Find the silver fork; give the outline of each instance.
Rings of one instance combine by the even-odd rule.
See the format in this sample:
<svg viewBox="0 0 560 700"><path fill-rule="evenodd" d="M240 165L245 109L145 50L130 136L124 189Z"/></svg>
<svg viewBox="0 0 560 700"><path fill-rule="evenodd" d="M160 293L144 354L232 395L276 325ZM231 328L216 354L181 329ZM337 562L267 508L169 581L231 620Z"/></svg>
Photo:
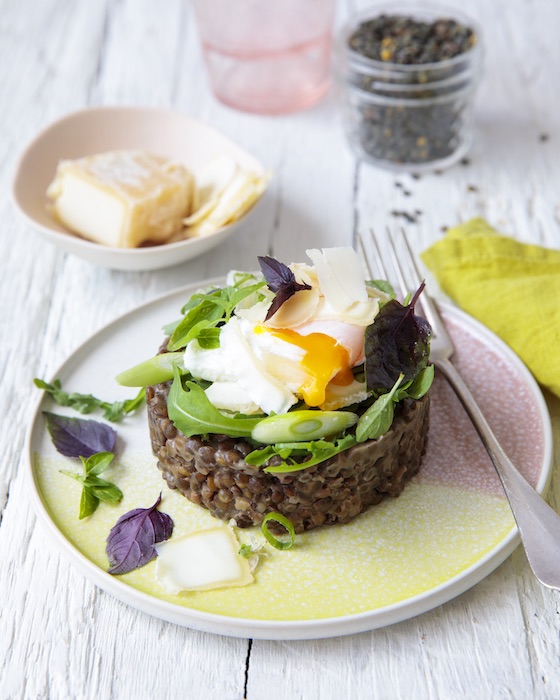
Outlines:
<svg viewBox="0 0 560 700"><path fill-rule="evenodd" d="M500 445L468 388L450 359L454 352L454 347L435 304L424 288L420 298L424 313L432 328L430 359L439 371L444 375L464 407L479 435L498 473L511 508L530 565L537 579L544 585L550 588L560 590L560 517L529 484L517 470ZM390 259L403 295L415 290L420 286L422 278L405 234L401 229L399 233L404 245L400 246L406 261L407 274L399 259L390 234L387 238L387 245ZM363 239L359 235L358 240L364 262L371 277L374 278L373 267L384 279L390 279L381 253L380 246L372 229L371 242L376 258L374 267L370 261ZM407 275L412 276L411 285L406 285Z"/></svg>

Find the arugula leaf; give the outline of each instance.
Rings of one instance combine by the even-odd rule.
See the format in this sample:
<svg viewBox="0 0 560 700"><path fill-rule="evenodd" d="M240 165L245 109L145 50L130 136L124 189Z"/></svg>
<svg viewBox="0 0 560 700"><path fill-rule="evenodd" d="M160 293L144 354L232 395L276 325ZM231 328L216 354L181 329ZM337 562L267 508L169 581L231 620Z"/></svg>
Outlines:
<svg viewBox="0 0 560 700"><path fill-rule="evenodd" d="M271 305L268 310L265 320L267 320L275 314L282 305L298 291L303 290L309 290L312 288L307 284L297 282L294 273L289 267L272 257L268 256L258 256L259 265L269 287L276 295Z"/></svg>
<svg viewBox="0 0 560 700"><path fill-rule="evenodd" d="M259 290L263 288L266 284L264 280L261 280L252 285L240 287L237 286L238 283L232 287L228 287L224 288L225 296L228 300L231 308L228 310L229 316L234 308L247 298Z"/></svg>
<svg viewBox="0 0 560 700"><path fill-rule="evenodd" d="M264 465L271 458L279 453L278 445L270 445L264 448L256 449L251 452L244 458L246 463L250 465L259 467ZM285 459L290 456L291 451L289 449L283 457Z"/></svg>
<svg viewBox="0 0 560 700"><path fill-rule="evenodd" d="M97 409L101 409L105 418L113 422L117 422L123 419L125 415L133 412L143 403L145 396L145 390L143 387L134 398L122 401L107 402L97 398L90 394L72 393L68 393L63 390L59 379L54 380L52 385L39 378L35 378L34 382L37 387L47 392L58 405L71 407L83 414L88 414Z"/></svg>
<svg viewBox="0 0 560 700"><path fill-rule="evenodd" d="M174 379L169 392L167 405L169 418L180 431L187 437L204 434L213 433L227 434L231 437L249 437L253 429L262 418L239 417L227 416L214 407L207 397L203 389L196 383L192 381L186 381L184 388L179 371L175 367Z"/></svg>
<svg viewBox="0 0 560 700"><path fill-rule="evenodd" d="M321 440L308 442L278 443L274 445L270 445L263 449L255 450L244 458L247 463L254 466L261 466L274 456L279 456L282 460L281 464L265 467L264 472L269 473L288 473L302 470L325 461L337 454L352 447L356 442L354 435L347 435L334 441ZM308 459L302 462L294 459L296 457L308 457Z"/></svg>
<svg viewBox="0 0 560 700"><path fill-rule="evenodd" d="M124 416L134 412L138 408L142 405L145 399L145 389L141 388L136 397L122 401L117 401L110 404L103 402L102 407L104 411L104 415L109 421L117 422L121 420Z"/></svg>
<svg viewBox="0 0 560 700"><path fill-rule="evenodd" d="M78 480L82 485L82 491L80 501L79 520L83 519L94 513L98 506L100 501L115 503L121 501L123 497L121 490L114 484L98 476L110 465L115 455L111 452L98 452L86 458L81 456L83 474L79 474L65 470L59 470L64 474Z"/></svg>
<svg viewBox="0 0 560 700"><path fill-rule="evenodd" d="M228 321L235 308L239 303L265 285L265 281L260 281L254 284L246 286L241 286L247 279L242 277L235 285L213 289L206 293L202 292L195 294L183 308L184 316L174 327L168 345L168 350L173 351L183 348L192 340L199 337L206 331L212 329ZM213 335L211 342L215 342L217 335Z"/></svg>
<svg viewBox="0 0 560 700"><path fill-rule="evenodd" d="M372 439L377 439L386 433L390 428L392 424L394 416L394 407L396 399L396 393L405 375L400 374L391 391L378 397L374 403L365 411L360 418L356 427L356 438L358 442L362 442Z"/></svg>
<svg viewBox="0 0 560 700"><path fill-rule="evenodd" d="M419 372L427 366L429 355L429 341L431 334L431 329L427 321L414 313L414 306L424 287L423 282L409 304L404 306L394 298L381 307L373 323L365 329L365 370L368 389L377 393L385 393L393 387L399 375L403 373L405 382L413 380Z"/></svg>

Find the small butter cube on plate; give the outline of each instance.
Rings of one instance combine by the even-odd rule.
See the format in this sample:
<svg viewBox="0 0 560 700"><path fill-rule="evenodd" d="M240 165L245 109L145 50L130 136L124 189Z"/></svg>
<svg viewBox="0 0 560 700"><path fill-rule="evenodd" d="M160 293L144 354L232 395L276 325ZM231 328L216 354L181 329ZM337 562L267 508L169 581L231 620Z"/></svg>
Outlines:
<svg viewBox="0 0 560 700"><path fill-rule="evenodd" d="M240 545L230 527L218 527L193 533L176 539L172 538L155 546L158 553L156 564L156 578L169 593L177 594L183 591L210 590L218 588L244 586L253 582L250 562L239 554Z"/></svg>
<svg viewBox="0 0 560 700"><path fill-rule="evenodd" d="M52 202L52 212L61 223L71 231L91 240L107 246L123 248L135 248L148 241L155 244L165 242L183 227L182 219L190 214L192 207L194 181L190 172L182 165L163 157L137 150L118 150L94 155L74 160L64 160L59 163L55 178L47 190L47 195Z"/></svg>

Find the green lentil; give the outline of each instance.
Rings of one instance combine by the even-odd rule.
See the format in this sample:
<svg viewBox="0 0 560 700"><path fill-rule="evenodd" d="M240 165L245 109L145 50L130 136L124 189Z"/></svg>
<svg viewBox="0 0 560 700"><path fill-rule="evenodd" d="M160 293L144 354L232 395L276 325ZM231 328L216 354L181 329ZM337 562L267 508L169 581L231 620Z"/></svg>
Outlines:
<svg viewBox="0 0 560 700"><path fill-rule="evenodd" d="M400 65L435 63L453 58L470 49L476 42L476 36L472 29L461 24L452 19L442 18L430 23L403 16L383 14L362 23L351 36L348 42L350 49L367 58Z"/></svg>
<svg viewBox="0 0 560 700"><path fill-rule="evenodd" d="M452 19L443 18L427 22L404 16L383 14L362 22L348 38L347 44L350 54L380 62L386 66L375 65L373 72L363 67L369 64L351 60L347 81L359 91L350 96L350 110L354 138L365 152L377 160L408 164L422 164L446 159L460 147L465 121L466 109L470 101L471 72L468 68L468 60L447 62L460 56L474 47L478 39L472 29ZM403 71L399 66L419 66L426 65L425 69Z"/></svg>

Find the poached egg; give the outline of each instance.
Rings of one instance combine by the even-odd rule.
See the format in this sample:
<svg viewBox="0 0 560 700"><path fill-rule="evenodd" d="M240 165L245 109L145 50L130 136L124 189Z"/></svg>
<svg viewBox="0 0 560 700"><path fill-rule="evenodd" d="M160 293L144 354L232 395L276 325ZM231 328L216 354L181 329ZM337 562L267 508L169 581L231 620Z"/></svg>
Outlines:
<svg viewBox="0 0 560 700"><path fill-rule="evenodd" d="M352 369L364 362L364 336L366 326L373 321L378 309L378 300L368 296L363 273L356 253L351 249L329 249L325 251L308 251L318 269L317 275L314 268L293 265L295 276L304 275L306 283L311 283L312 291L297 292L289 299L289 313L274 314L269 321L265 320L269 303L242 310L221 327L218 348L204 349L193 339L185 350L184 364L194 377L212 382L206 390L207 397L216 408L246 414L282 414L302 399L307 406L332 409L346 406L365 397L365 384L355 381ZM298 295L305 307L304 315L298 307ZM332 253L343 250L344 254Z"/></svg>

